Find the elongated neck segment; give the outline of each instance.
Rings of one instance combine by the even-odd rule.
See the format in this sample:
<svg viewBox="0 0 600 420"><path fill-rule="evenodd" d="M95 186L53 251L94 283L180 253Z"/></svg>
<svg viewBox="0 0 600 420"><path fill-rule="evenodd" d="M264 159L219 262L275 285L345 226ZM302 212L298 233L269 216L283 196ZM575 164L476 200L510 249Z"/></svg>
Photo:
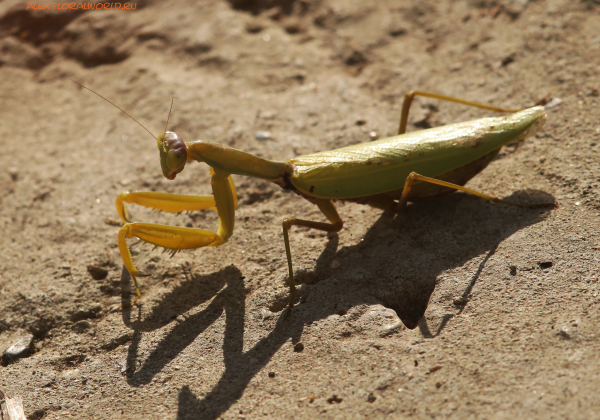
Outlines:
<svg viewBox="0 0 600 420"><path fill-rule="evenodd" d="M199 140L185 143L187 150L187 159L205 163L214 168L227 173L254 177L272 181L276 181L285 178L293 173L293 167L290 163L273 161L261 158L253 155L221 144Z"/></svg>

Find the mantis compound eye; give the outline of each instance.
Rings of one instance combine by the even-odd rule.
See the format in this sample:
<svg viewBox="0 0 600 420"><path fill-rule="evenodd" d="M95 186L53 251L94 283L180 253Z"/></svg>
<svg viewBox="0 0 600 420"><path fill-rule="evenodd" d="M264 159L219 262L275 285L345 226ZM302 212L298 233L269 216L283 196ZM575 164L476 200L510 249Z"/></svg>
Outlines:
<svg viewBox="0 0 600 420"><path fill-rule="evenodd" d="M160 156L162 172L165 177L171 180L175 179L176 175L183 170L187 159L187 150L185 144L179 135L173 132L167 132L158 136L158 145Z"/></svg>
<svg viewBox="0 0 600 420"><path fill-rule="evenodd" d="M185 155L179 151L175 150L170 150L167 154L166 162L168 167L171 171L175 171L180 172L180 168L182 169L185 164L187 159Z"/></svg>

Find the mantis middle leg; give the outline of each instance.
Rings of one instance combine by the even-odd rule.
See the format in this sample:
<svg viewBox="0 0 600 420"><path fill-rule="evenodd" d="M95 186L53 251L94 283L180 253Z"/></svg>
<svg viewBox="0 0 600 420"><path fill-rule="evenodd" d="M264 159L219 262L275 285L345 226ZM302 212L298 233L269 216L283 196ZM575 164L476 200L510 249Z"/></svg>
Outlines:
<svg viewBox="0 0 600 420"><path fill-rule="evenodd" d="M293 306L295 301L295 283L293 273L292 259L291 255L288 231L291 226L303 226L327 232L339 232L343 227L343 222L331 200L323 199L316 199L316 203L321 211L331 223L317 222L293 218L284 218L282 223L284 239L289 272L289 278L290 296L289 305L290 311Z"/></svg>

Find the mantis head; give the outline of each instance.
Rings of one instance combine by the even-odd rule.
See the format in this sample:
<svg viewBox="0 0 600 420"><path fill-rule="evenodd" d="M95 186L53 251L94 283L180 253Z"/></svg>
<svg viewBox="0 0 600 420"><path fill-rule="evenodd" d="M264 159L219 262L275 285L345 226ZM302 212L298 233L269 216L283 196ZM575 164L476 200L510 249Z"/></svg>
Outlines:
<svg viewBox="0 0 600 420"><path fill-rule="evenodd" d="M182 138L174 132L167 131L158 136L157 141L160 157L161 166L163 174L167 179L171 180L175 179L176 175L183 170L187 160L187 151L186 146Z"/></svg>

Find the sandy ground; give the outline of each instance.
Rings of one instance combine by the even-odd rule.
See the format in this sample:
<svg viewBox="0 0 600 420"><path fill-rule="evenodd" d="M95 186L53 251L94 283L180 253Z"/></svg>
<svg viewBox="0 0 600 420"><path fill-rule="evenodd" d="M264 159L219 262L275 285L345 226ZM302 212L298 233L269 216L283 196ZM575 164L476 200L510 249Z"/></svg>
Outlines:
<svg viewBox="0 0 600 420"><path fill-rule="evenodd" d="M2 149L0 168L0 352L32 334L30 356L15 360L5 357L0 368L0 389L23 398L28 419L229 419L281 418L600 419L600 300L598 296L600 133L600 3L596 0L520 0L418 1L298 0L138 1L134 10L32 10L25 1L6 0L0 3L0 130ZM124 190L150 190L210 195L208 167L193 163L173 182L162 177L154 140L128 117L68 79L78 80L126 109L155 134L163 130L172 96L176 97L169 127L187 140L208 139L276 160L348 145L395 134L403 93L416 88L508 107L524 107L551 93L563 103L549 110L546 128L519 147L509 147L468 186L496 196L522 199L532 194L557 199L557 209L522 209L496 205L462 193L411 205L405 214L393 215L355 204L338 205L346 228L335 236L296 227L290 237L302 298L290 317L284 317L287 272L280 222L285 215L324 221L316 206L267 182L235 175L240 200L235 234L224 247L181 252L173 258L131 240L135 261L152 276L141 279L142 306L118 310L134 298L117 247L115 197ZM409 131L490 115L485 111L424 99L415 100ZM216 229L216 213L166 214L130 205L134 220Z"/></svg>

